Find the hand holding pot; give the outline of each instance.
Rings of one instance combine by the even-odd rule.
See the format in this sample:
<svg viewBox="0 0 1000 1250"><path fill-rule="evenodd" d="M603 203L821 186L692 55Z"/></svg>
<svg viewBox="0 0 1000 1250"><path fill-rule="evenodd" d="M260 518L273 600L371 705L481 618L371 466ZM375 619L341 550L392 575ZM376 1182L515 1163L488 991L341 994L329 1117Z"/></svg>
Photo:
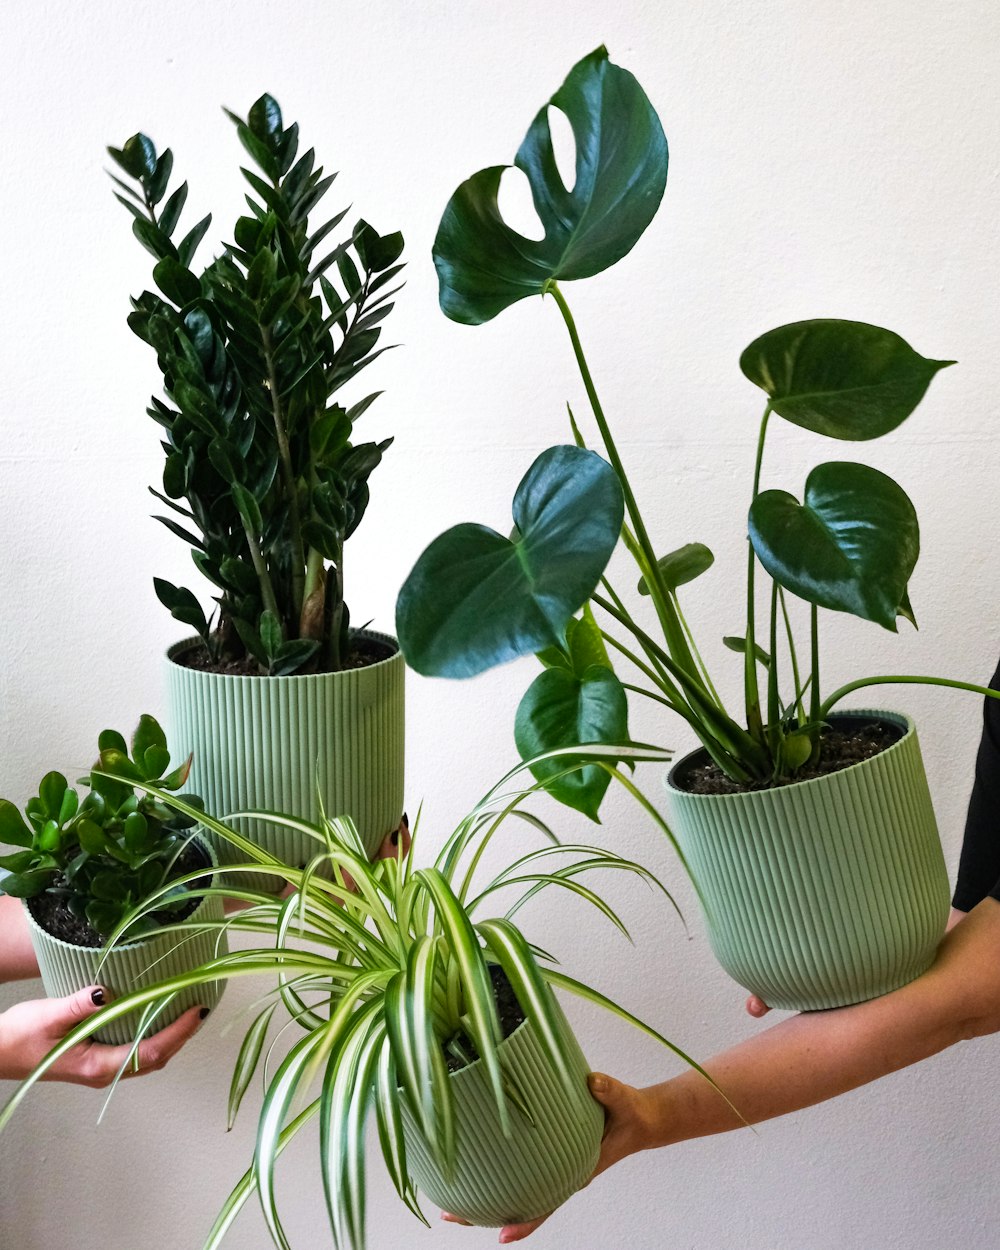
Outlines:
<svg viewBox="0 0 1000 1250"><path fill-rule="evenodd" d="M643 1091L602 1074L591 1072L588 1081L591 1094L605 1109L606 1123L599 1158L591 1180L620 1160L652 1145L643 1111ZM531 1221L506 1225L500 1230L499 1241L502 1245L522 1240L535 1231L549 1216L544 1216ZM467 1222L448 1212L442 1212L441 1218L445 1221L468 1226Z"/></svg>
<svg viewBox="0 0 1000 1250"><path fill-rule="evenodd" d="M73 1028L98 1011L109 1000L102 987L89 987L64 998L35 1000L14 1005L0 1015L0 1078L21 1079L29 1075L50 1050ZM71 1049L45 1073L41 1079L68 1082L98 1088L109 1086L127 1058L131 1047L127 1045L105 1045L88 1039ZM138 1069L131 1066L122 1074L125 1078L161 1069L197 1030L208 1009L193 1007L161 1031L141 1042L137 1051Z"/></svg>

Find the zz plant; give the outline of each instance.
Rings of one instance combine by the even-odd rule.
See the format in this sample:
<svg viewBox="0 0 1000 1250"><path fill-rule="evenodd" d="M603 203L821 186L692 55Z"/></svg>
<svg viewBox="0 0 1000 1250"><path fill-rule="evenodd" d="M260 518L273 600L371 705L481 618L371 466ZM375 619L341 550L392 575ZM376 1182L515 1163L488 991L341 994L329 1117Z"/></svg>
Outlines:
<svg viewBox="0 0 1000 1250"><path fill-rule="evenodd" d="M0 841L20 848L0 858L0 867L8 871L0 884L0 892L29 900L46 893L60 900L74 917L87 923L99 938L108 938L146 897L157 892L156 916L147 912L128 927L131 940L162 925L164 918L189 905L194 897L185 882L172 880L181 873L177 863L200 817L194 796L185 796L187 810L183 813L148 791L136 793L134 785L154 785L166 795L182 788L190 770L190 759L169 773L170 758L164 733L153 717L143 714L132 737L131 751L120 733L107 729L98 736L99 760L84 783L89 787L83 799L60 772L49 771L40 783L38 795L28 801L23 819L14 803L0 798Z"/></svg>
<svg viewBox="0 0 1000 1250"><path fill-rule="evenodd" d="M283 899L253 891L225 889L250 905L230 917L226 926L257 939L250 947L213 959L200 968L110 1004L102 1019L151 1003L182 988L233 977L264 975L270 983L240 1048L229 1095L230 1126L267 1050L268 1031L279 1020L292 1030L292 1043L266 1073L253 1163L231 1193L205 1243L205 1250L218 1247L244 1204L256 1194L275 1245L288 1248L275 1197L275 1163L287 1144L310 1121L319 1119L324 1190L335 1246L363 1250L365 1242L365 1125L373 1107L385 1163L399 1196L420 1219L422 1214L408 1168L402 1100L445 1172L455 1161L457 1123L448 1067L481 1061L502 1123L524 1110L525 1095L506 1075L500 1048L503 1036L489 968L502 968L525 1016L532 1020L549 1059L571 1092L583 1079L573 1073L573 1048L561 1031L550 987L570 991L626 1020L693 1063L659 1033L599 992L556 968L554 959L532 944L512 919L539 891L560 888L592 905L627 937L626 927L611 906L580 877L593 871L622 870L664 890L647 869L612 852L584 844L562 844L521 802L539 786L509 789L518 765L461 821L431 865L418 868L413 848L394 859L369 862L350 819L323 817L317 825L274 813L241 813L237 818L267 819L302 830L315 844L317 854L304 870L293 869L242 837L231 824L220 822L150 784L146 792L231 842L257 872L288 879L298 890ZM489 880L480 880L487 848L513 817L545 835L543 846L519 852ZM651 747L589 747L590 762L632 787L613 760L664 760L666 754ZM1 1130L31 1085L59 1055L93 1029L89 1020L67 1035L0 1113ZM560 769L580 767L557 751L550 762Z"/></svg>
<svg viewBox="0 0 1000 1250"><path fill-rule="evenodd" d="M782 326L757 338L741 355L740 369L765 394L748 513L740 516L740 537L748 532L745 625L723 641L743 657L743 715L725 707L682 613L678 589L710 568L714 555L702 542L687 542L666 553L644 519L595 386L562 284L602 272L632 250L657 211L666 183L669 150L658 116L634 76L610 62L603 46L579 62L532 123L513 163L527 176L544 238L527 240L502 219L497 197L504 166L491 166L463 182L446 207L433 248L443 312L457 322L478 326L532 294L550 298L565 324L604 457L584 447L584 436L570 412L575 446L549 448L530 467L514 496L514 531L509 539L482 525L458 525L435 540L420 557L397 599L397 633L409 664L421 674L464 677L533 651L544 666L517 709L515 737L523 757L575 742L624 740L628 690L653 700L682 717L726 775L741 786L787 782L818 757L821 735L833 707L852 690L881 683L926 682L982 691L967 683L899 674L863 677L829 692L822 686L819 609L849 613L895 632L899 617L916 623L907 588L919 551L918 517L908 496L890 476L864 464L837 460L814 467L798 495L781 488L761 488L765 438L774 416L841 443L867 441L891 432L913 412L937 372L951 362L924 358L890 330L852 321L823 319ZM619 538L636 564L638 594L652 601L660 636L642 627L605 571ZM590 767L571 779L549 775L553 795L595 818L609 777ZM576 142L575 183L565 186L556 164L547 113L550 106L568 117ZM795 597L808 605L808 637L796 638L788 602ZM615 676L608 647L628 664L629 680ZM759 622L761 572L766 575L766 617Z"/></svg>
<svg viewBox="0 0 1000 1250"><path fill-rule="evenodd" d="M381 392L372 392L344 407L333 398L380 354L381 322L392 310L403 240L399 232L382 236L361 219L339 244L329 242L346 209L317 225L310 220L337 175L325 175L312 148L299 155L298 126L285 126L276 100L263 94L244 120L226 111L258 172L243 167L249 212L236 220L231 244L199 273L191 266L212 218L207 215L178 240L175 236L187 195L187 182L170 191L173 158L140 132L108 152L127 178L114 177L116 196L133 217L133 233L156 260L152 275L156 288L135 298L128 325L156 354L166 398L153 397L147 413L164 429L163 489L151 491L170 511L158 519L190 546L194 563L215 588L218 614L210 621L192 591L156 578L156 594L175 617L198 632L214 665L245 661L252 670L273 674L341 670L348 662L350 616L344 600L344 546L364 515L369 499L369 479L392 440L356 442L355 424Z"/></svg>

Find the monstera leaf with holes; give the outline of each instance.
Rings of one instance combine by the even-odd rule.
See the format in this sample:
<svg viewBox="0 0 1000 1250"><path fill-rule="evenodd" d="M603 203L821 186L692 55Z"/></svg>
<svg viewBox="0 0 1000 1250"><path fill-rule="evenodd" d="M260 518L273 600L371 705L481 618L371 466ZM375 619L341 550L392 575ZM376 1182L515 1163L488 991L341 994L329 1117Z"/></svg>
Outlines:
<svg viewBox="0 0 1000 1250"><path fill-rule="evenodd" d="M668 149L662 126L642 88L630 73L611 62L603 45L575 65L560 88L537 114L515 158L514 167L526 174L545 238L537 242L526 238L503 221L498 205L500 183L507 166L499 165L480 170L458 188L444 212L433 247L442 310L453 320L469 324L483 324L520 299L543 292L549 281L588 278L615 264L632 249L656 213L667 179ZM548 105L563 112L572 127L576 150L574 186L565 186L556 164L548 116Z"/></svg>

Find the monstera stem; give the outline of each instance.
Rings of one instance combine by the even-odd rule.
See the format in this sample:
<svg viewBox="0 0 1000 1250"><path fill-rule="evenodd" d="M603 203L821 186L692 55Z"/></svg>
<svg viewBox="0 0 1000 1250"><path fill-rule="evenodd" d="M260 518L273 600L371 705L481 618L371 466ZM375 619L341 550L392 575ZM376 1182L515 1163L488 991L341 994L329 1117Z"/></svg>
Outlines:
<svg viewBox="0 0 1000 1250"><path fill-rule="evenodd" d="M654 601L670 654L678 665L703 689L703 683L668 591L664 586L654 551L599 399L583 350L571 311L556 282L549 279L542 290L554 298L566 325L580 372L608 458L620 482L628 514L634 529L637 550L635 554Z"/></svg>
<svg viewBox="0 0 1000 1250"><path fill-rule="evenodd" d="M747 622L745 634L744 671L744 682L747 726L750 733L757 740L763 742L764 737L760 706L760 699L756 668L755 621L755 579L756 557L752 544L748 538L747 591ZM764 411L759 431L754 473L752 497L756 498L759 492L760 480L766 432L771 409L769 404ZM772 654L772 664L776 660Z"/></svg>

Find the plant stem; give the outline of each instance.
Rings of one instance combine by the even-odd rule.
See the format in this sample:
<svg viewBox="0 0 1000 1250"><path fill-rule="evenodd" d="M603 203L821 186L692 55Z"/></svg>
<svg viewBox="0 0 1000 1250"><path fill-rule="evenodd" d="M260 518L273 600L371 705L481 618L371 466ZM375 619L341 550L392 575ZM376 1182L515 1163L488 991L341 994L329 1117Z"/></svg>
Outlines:
<svg viewBox="0 0 1000 1250"><path fill-rule="evenodd" d="M771 596L769 642L771 659L768 669L767 692L767 724L766 729L769 748L773 758L777 758L778 749L781 741L781 732L778 690L777 635L777 614L778 584L772 580L772 591Z"/></svg>
<svg viewBox="0 0 1000 1250"><path fill-rule="evenodd" d="M801 727L804 718L803 692L800 682L800 675L790 618L788 612L783 588L779 588L778 593L786 634L795 691L795 700L796 716Z"/></svg>
<svg viewBox="0 0 1000 1250"><path fill-rule="evenodd" d="M763 742L763 729L760 711L760 699L756 668L755 625L755 575L756 557L752 544L748 539L747 594L747 622L745 634L746 644L744 655L744 683L747 726L752 737ZM752 491L752 500L758 496L766 432L771 410L769 403L763 412L758 437Z"/></svg>
<svg viewBox="0 0 1000 1250"><path fill-rule="evenodd" d="M858 689L881 684L918 684L944 687L963 690L993 698L1000 699L1000 691L976 684L955 680L916 675L884 675L874 677L858 679L839 688L824 701L819 710L820 716L825 719L834 705L847 695Z"/></svg>
<svg viewBox="0 0 1000 1250"><path fill-rule="evenodd" d="M274 590L267 565L255 534L244 520L243 525L252 561L258 580L265 609L272 611L277 619L281 619Z"/></svg>
<svg viewBox="0 0 1000 1250"><path fill-rule="evenodd" d="M261 326L260 333L268 372L267 383L270 392L276 439L284 484L289 506L289 518L292 537L292 615L295 622L299 620L305 596L305 569L306 561L296 480L291 458L291 451L280 400L278 379L273 352L273 342L269 327Z"/></svg>
<svg viewBox="0 0 1000 1250"><path fill-rule="evenodd" d="M598 397L582 347L572 314L556 282L552 280L545 283L544 292L553 296L565 322L580 372L608 458L620 482L627 510L635 532L636 549L641 552L640 569L647 582L663 628L668 650L675 661L700 683L696 668L675 612L664 587L654 552L622 462Z"/></svg>

